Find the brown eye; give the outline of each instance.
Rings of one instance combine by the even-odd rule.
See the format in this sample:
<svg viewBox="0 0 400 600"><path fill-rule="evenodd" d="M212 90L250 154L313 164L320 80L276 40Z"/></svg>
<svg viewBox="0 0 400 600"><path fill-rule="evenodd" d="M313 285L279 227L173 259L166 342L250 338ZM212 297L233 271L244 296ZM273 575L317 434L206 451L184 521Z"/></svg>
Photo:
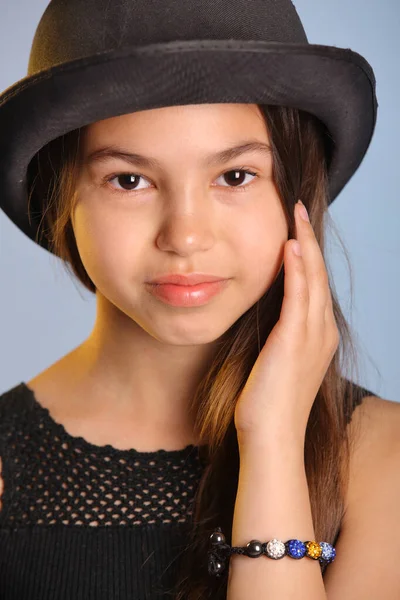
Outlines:
<svg viewBox="0 0 400 600"><path fill-rule="evenodd" d="M137 187L139 177L135 175L131 174L122 174L117 177L117 180L120 185L125 188L129 189L133 189Z"/></svg>
<svg viewBox="0 0 400 600"><path fill-rule="evenodd" d="M253 176L253 178L258 176L253 172L241 169L235 169L226 172L219 177L223 178L228 184L228 186L222 186L225 187L247 187L243 183L247 175Z"/></svg>
<svg viewBox="0 0 400 600"><path fill-rule="evenodd" d="M143 189L147 186L138 187L140 180L147 181L143 176L132 173L118 173L107 179L107 181L116 192L129 192ZM222 187L235 188L245 191L247 184L243 185L246 180L246 175L255 178L259 176L257 174L245 169L232 169L224 173L220 176L228 185L222 185ZM117 185L111 184L115 180L117 181Z"/></svg>
<svg viewBox="0 0 400 600"><path fill-rule="evenodd" d="M138 188L138 185L141 179L145 179L141 176L136 174L130 173L119 173L110 178L108 181L110 183L115 180L116 180L118 184L117 186L111 185L117 191L133 191L137 189L144 189L142 188Z"/></svg>

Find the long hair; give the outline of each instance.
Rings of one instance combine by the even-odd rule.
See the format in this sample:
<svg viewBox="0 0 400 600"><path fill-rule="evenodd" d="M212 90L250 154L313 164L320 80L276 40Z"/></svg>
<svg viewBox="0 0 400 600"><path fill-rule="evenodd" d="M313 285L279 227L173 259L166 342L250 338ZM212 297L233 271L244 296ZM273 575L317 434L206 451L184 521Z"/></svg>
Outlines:
<svg viewBox="0 0 400 600"><path fill-rule="evenodd" d="M188 541L180 557L177 585L168 592L177 600L196 600L200 598L225 599L227 589L227 576L216 579L209 576L207 570L207 554L210 534L220 525L230 545L239 470L239 450L234 421L234 412L237 401L261 349L279 317L283 299L284 277L283 266L274 282L265 294L225 332L214 360L191 400L190 409L195 418L195 436L204 442L200 447L206 465L196 492L189 520ZM306 429L304 458L316 539L335 543L344 513L344 501L349 471L350 439L347 423L354 407L359 401L359 388L351 383L358 375L357 355L349 326L339 306L329 267L326 261L334 314L340 337L339 345L331 362L313 404ZM328 169L332 155L333 142L326 127L315 116L295 108L260 105L269 135L273 159L273 176L287 221L290 238L294 236L295 226L293 212L296 201L300 198L307 208L315 235L325 259L325 232L327 223L332 226L328 211ZM28 186L31 214L42 214L38 237L45 235L54 253L87 289L95 294L96 290L81 261L74 237L70 216L76 198L74 186L79 168L79 143L82 132L78 129L52 141L35 155L28 168ZM343 365L351 378L343 377Z"/></svg>

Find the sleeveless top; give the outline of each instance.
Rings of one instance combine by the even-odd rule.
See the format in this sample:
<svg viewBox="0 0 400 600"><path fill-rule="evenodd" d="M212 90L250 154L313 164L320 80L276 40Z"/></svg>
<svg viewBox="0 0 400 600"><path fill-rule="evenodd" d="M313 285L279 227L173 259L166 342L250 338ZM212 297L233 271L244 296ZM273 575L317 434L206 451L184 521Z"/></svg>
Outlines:
<svg viewBox="0 0 400 600"><path fill-rule="evenodd" d="M51 417L48 409L39 404L32 390L23 381L0 396L0 453L4 486L1 498L0 523L0 600L153 600L170 597L182 553L188 538L193 500L204 469L198 446L190 445L181 450L144 452L116 449L110 445L98 446L71 435ZM371 391L363 389L366 395L373 395Z"/></svg>

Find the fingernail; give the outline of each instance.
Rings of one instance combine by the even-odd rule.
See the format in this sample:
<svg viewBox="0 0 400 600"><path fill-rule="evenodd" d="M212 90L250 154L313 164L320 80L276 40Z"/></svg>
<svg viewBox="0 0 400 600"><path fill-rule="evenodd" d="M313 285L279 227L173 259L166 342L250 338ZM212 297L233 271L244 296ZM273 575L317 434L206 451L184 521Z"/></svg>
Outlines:
<svg viewBox="0 0 400 600"><path fill-rule="evenodd" d="M301 247L300 248L300 244L297 240L293 243L292 248L292 249L295 255L300 256L302 256Z"/></svg>
<svg viewBox="0 0 400 600"><path fill-rule="evenodd" d="M302 219L310 223L308 213L306 208L302 202L301 200L298 201L299 207L299 212Z"/></svg>

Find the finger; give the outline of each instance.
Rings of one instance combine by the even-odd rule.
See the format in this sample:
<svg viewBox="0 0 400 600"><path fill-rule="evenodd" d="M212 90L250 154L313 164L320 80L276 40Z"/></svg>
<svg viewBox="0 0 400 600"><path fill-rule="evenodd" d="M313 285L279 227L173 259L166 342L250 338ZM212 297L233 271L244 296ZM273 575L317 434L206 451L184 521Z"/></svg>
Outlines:
<svg viewBox="0 0 400 600"><path fill-rule="evenodd" d="M328 285L328 294L327 303L325 311L325 320L327 321L332 318L334 318L333 302L332 295L329 284Z"/></svg>
<svg viewBox="0 0 400 600"><path fill-rule="evenodd" d="M304 264L302 256L298 256L293 252L293 248L296 244L296 240L291 239L284 245L284 294L280 316L280 326L289 337L292 337L294 332L298 333L302 333L306 327L307 323L309 307L309 292Z"/></svg>
<svg viewBox="0 0 400 600"><path fill-rule="evenodd" d="M333 301L333 296L331 288L329 281L329 274L328 270L325 265L326 270L328 279L327 290L327 302L325 310L325 323L329 328L332 324L333 329L338 330L335 316L334 312Z"/></svg>
<svg viewBox="0 0 400 600"><path fill-rule="evenodd" d="M339 343L340 333L337 324L333 308L333 304L332 295L330 291L328 301L325 312L325 325L335 343Z"/></svg>
<svg viewBox="0 0 400 600"><path fill-rule="evenodd" d="M325 312L328 301L329 291L329 282L325 262L319 245L314 233L313 228L309 221L304 220L301 215L302 204L296 203L295 208L296 236L301 245L303 253L303 259L308 285L310 298L309 303L309 314L311 319L316 323L323 324L325 317Z"/></svg>

